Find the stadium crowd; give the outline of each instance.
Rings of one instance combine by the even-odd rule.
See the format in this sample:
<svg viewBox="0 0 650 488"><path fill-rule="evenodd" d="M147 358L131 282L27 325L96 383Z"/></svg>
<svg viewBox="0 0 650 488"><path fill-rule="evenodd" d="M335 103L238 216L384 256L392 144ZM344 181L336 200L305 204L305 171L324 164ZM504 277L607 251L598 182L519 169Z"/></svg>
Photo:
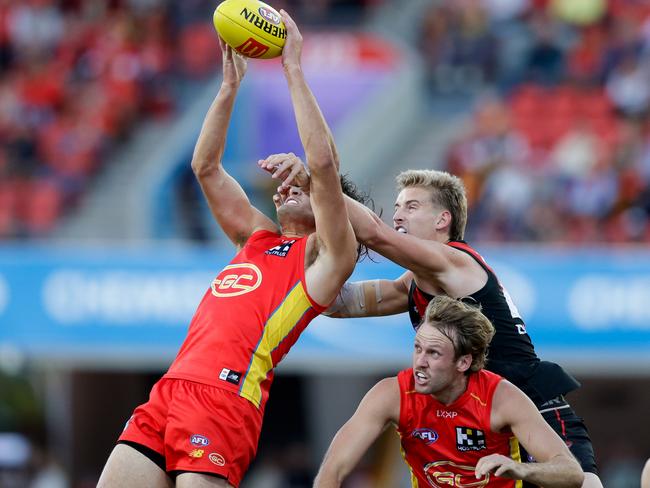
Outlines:
<svg viewBox="0 0 650 488"><path fill-rule="evenodd" d="M470 239L488 241L544 241L577 243L650 241L650 126L648 116L650 105L650 4L637 0L563 2L559 0L450 0L436 3L429 11L422 26L420 50L428 67L433 92L479 92L480 96L470 124L450 148L442 166L463 178L469 189L472 218L469 230Z"/></svg>
<svg viewBox="0 0 650 488"><path fill-rule="evenodd" d="M5 0L0 3L0 171L0 237L46 236L65 209L77 203L87 188L93 174L101 168L107 153L116 143L127 138L135 123L145 118L165 116L173 112L178 94L176 85L180 80L204 77L214 71L219 54L210 25L205 23L206 12L213 8L212 2L201 0L178 2L151 0L112 1L34 0L20 2Z"/></svg>
<svg viewBox="0 0 650 488"><path fill-rule="evenodd" d="M28 0L24 1L0 0L0 238L45 237L52 230L65 212L79 203L96 173L102 169L115 145L127 139L137 124L147 119L174 115L191 81L203 80L219 66L219 49L209 20L217 3L211 0ZM380 0L282 0L275 3L277 8L292 9L301 21L312 25L357 22L367 7L377 4Z"/></svg>

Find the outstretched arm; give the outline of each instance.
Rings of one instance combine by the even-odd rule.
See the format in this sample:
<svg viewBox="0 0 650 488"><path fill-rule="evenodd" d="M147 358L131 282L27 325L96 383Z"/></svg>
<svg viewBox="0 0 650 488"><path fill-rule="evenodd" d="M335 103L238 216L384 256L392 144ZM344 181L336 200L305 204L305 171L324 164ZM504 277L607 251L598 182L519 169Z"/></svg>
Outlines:
<svg viewBox="0 0 650 488"><path fill-rule="evenodd" d="M356 260L356 243L353 231L348 220L336 162L336 154L332 149L331 138L328 126L312 93L305 80L300 61L302 45L302 37L295 23L283 9L281 13L287 30L287 38L283 51L283 67L288 84L300 137L305 151L307 163L311 174L310 195L316 230L315 240L311 237L311 243L317 251L317 256L313 263L306 269L306 279L310 294L318 303L327 304L333 300L341 286L353 270Z"/></svg>
<svg viewBox="0 0 650 488"><path fill-rule="evenodd" d="M228 127L239 86L246 70L246 60L235 52L220 39L221 48L223 53L223 80L219 91L207 113L192 157L192 168L198 180L212 213L230 240L238 247L242 246L251 234L258 229L267 229L275 232L277 228L271 220L251 205L250 201L241 187L223 168L222 161Z"/></svg>
<svg viewBox="0 0 650 488"><path fill-rule="evenodd" d="M476 468L476 476L483 476L489 472L507 478L526 481L547 488L580 488L583 482L584 475L580 466L565 444L544 420L530 399L515 386L503 379L498 385L493 398L492 415L492 427L496 432L508 427L523 446L535 459L536 463L520 463L501 455L489 455L478 461Z"/></svg>
<svg viewBox="0 0 650 488"><path fill-rule="evenodd" d="M382 379L363 398L356 412L336 434L327 452L314 482L314 488L338 488L354 468L371 445L391 422L397 423L399 419L400 398L399 393L399 388L396 377Z"/></svg>
<svg viewBox="0 0 650 488"><path fill-rule="evenodd" d="M346 282L341 289L332 305L323 314L335 318L366 317L392 315L408 311L408 292L412 276L412 272L407 272L395 280L371 280L356 282Z"/></svg>
<svg viewBox="0 0 650 488"><path fill-rule="evenodd" d="M385 257L423 277L430 276L433 281L440 281L440 275L456 267L466 265L468 261L465 256L456 252L448 246L438 242L422 239L397 232L391 227L383 222L373 211L355 200L346 196L345 201L347 212L357 240ZM310 176L307 169L299 158L294 155L279 154L270 156L266 159L259 162L259 166L271 174L279 183L278 191L282 191L292 185L303 187L309 182Z"/></svg>

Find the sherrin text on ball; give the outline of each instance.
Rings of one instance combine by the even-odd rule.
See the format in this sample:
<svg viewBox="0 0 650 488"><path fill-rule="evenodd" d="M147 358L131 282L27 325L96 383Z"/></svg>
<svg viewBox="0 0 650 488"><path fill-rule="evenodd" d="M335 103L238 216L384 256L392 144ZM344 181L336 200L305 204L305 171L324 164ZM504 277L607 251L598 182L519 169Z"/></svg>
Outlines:
<svg viewBox="0 0 650 488"><path fill-rule="evenodd" d="M225 42L242 55L252 58L270 59L281 55L287 34L285 26L280 15L274 8L258 0L225 0L217 6L213 16L214 25L218 33Z"/></svg>

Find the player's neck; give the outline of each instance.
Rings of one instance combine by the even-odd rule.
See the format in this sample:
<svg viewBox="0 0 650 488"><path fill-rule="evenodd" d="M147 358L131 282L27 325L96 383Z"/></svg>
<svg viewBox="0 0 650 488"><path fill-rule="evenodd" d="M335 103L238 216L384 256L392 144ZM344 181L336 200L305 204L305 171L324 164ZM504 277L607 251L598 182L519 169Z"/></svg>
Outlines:
<svg viewBox="0 0 650 488"><path fill-rule="evenodd" d="M434 230L428 239L437 242L444 244L445 244L450 241L450 238L448 232L443 231L439 230Z"/></svg>
<svg viewBox="0 0 650 488"><path fill-rule="evenodd" d="M281 226L281 232L283 236L288 237L292 237L298 238L303 237L309 234L314 232L315 229L311 228L312 227L308 228L304 226L296 225Z"/></svg>
<svg viewBox="0 0 650 488"><path fill-rule="evenodd" d="M468 376L462 374L462 376L442 390L433 394L434 398L444 405L449 405L453 403L467 390L468 382Z"/></svg>

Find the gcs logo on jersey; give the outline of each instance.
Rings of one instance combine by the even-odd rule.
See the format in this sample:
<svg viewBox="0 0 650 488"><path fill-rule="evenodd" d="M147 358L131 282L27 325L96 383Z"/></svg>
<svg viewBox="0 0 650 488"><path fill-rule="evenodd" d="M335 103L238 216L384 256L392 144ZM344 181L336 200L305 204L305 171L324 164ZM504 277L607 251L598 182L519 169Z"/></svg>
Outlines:
<svg viewBox="0 0 650 488"><path fill-rule="evenodd" d="M450 461L438 461L429 463L424 466L424 471L427 479L431 487L438 488L447 488L451 487L460 488L479 488L488 485L490 478L490 473L477 480L475 474L475 467L471 466L457 464Z"/></svg>
<svg viewBox="0 0 650 488"><path fill-rule="evenodd" d="M217 297L232 297L242 295L250 292L259 287L262 281L262 274L258 267L252 264L246 263L239 263L226 266L213 281L211 285L212 294Z"/></svg>

